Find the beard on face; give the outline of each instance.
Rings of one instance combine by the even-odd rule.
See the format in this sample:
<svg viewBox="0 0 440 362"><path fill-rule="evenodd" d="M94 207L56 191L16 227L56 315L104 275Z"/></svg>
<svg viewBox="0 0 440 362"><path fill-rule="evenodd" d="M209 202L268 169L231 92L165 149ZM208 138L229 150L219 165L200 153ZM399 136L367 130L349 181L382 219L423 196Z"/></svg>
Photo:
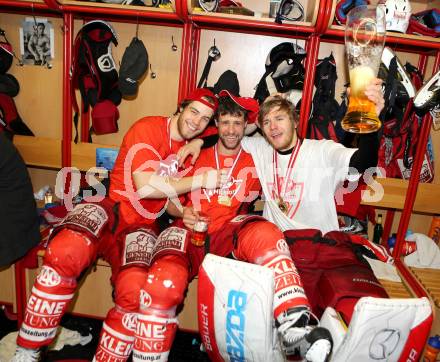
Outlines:
<svg viewBox="0 0 440 362"><path fill-rule="evenodd" d="M283 140L281 144L278 140L277 144L276 145L270 136L271 135L267 135L265 131L263 129L263 134L265 138L274 149L281 151L286 150L290 148L295 137L295 133L296 131L294 126L292 124L292 126L284 130L282 137Z"/></svg>
<svg viewBox="0 0 440 362"><path fill-rule="evenodd" d="M185 127L185 121L183 117L183 113L180 113L177 122L177 128L180 135L183 139L188 140L193 138L198 135L202 133L202 129L194 132L190 130L188 126ZM186 131L185 133L185 129L186 127Z"/></svg>
<svg viewBox="0 0 440 362"><path fill-rule="evenodd" d="M178 117L177 123L177 127L179 134L182 138L186 139L186 136L184 135L183 126L183 121L182 112L181 112Z"/></svg>
<svg viewBox="0 0 440 362"><path fill-rule="evenodd" d="M238 137L234 143L232 144L226 140L226 137L228 136L223 135L219 135L219 137L220 141L225 148L229 150L233 150L237 148L240 144L242 138Z"/></svg>

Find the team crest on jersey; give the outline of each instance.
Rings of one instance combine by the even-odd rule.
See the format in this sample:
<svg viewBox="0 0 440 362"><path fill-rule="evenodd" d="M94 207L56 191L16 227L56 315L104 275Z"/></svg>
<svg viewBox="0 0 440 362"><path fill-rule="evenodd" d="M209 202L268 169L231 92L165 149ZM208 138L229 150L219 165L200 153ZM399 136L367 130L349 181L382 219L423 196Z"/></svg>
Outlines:
<svg viewBox="0 0 440 362"><path fill-rule="evenodd" d="M167 176L172 177L179 178L183 177L190 171L192 167L182 170L179 171L179 164L178 159L176 154L170 154L166 159L162 160L159 161L157 166L156 167L156 174L163 177Z"/></svg>
<svg viewBox="0 0 440 362"><path fill-rule="evenodd" d="M304 190L304 182L298 182L298 183L293 180L289 180L285 188L283 181L281 184L281 190L283 190L282 197L283 201L287 204L287 215L290 219L295 215L298 209L303 198ZM273 182L268 182L267 184L268 188L273 200L279 199L278 195L278 191L276 190Z"/></svg>
<svg viewBox="0 0 440 362"><path fill-rule="evenodd" d="M148 294L145 290L141 289L140 292L140 303L141 307L146 308L150 307L151 303L152 303L152 299L149 293Z"/></svg>
<svg viewBox="0 0 440 362"><path fill-rule="evenodd" d="M148 266L150 265L153 252L156 243L156 239L155 235L148 230L144 229L140 229L136 231L125 235L123 246L122 265L137 263L144 264Z"/></svg>
<svg viewBox="0 0 440 362"><path fill-rule="evenodd" d="M137 314L135 313L125 313L122 319L122 323L124 327L128 330L133 331L135 331L136 327L137 319Z"/></svg>
<svg viewBox="0 0 440 362"><path fill-rule="evenodd" d="M238 194L243 183L243 180L239 179L235 179L232 175L228 182L224 185L222 189L212 189L206 190L208 189L202 189L209 203L214 196L218 196L220 192L221 192L223 196L226 196L232 199Z"/></svg>
<svg viewBox="0 0 440 362"><path fill-rule="evenodd" d="M38 283L46 287L53 287L59 285L61 282L61 278L59 274L52 268L47 266L43 266L37 278Z"/></svg>
<svg viewBox="0 0 440 362"><path fill-rule="evenodd" d="M178 172L178 160L176 155L174 154L168 156L165 160L161 160L157 169L156 174L160 176L176 176Z"/></svg>
<svg viewBox="0 0 440 362"><path fill-rule="evenodd" d="M96 204L89 204L84 204L76 205L74 209L70 212L68 214L60 224L70 224L86 230L92 233L94 236L99 237L101 233L103 228L108 220L108 216L104 208Z"/></svg>

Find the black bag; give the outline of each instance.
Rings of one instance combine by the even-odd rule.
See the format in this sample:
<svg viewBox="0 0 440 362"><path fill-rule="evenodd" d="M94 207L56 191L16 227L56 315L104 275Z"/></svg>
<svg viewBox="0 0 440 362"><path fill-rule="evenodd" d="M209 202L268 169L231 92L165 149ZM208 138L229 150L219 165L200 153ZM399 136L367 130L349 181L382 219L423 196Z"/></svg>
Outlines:
<svg viewBox="0 0 440 362"><path fill-rule="evenodd" d="M307 132L307 138L314 139L331 139L337 142L338 140L335 130L334 121L338 114L339 105L335 99L335 88L337 77L335 60L332 53L330 56L318 61L316 68L315 85L316 89L313 100L313 107Z"/></svg>
<svg viewBox="0 0 440 362"><path fill-rule="evenodd" d="M82 112L87 112L89 105L94 107L99 103L107 101L111 101L115 107L112 107L113 113L110 117L92 117L92 128L105 129L107 133L113 133L118 131L116 122L118 115L116 106L120 104L122 96L118 88L118 73L111 52L111 44L118 45L115 31L107 22L100 20L94 20L85 24L79 31L74 42L74 46L71 76L72 88L71 86L73 107L75 111L74 122L76 132L75 141L78 142L78 129L77 131L79 109L75 95L75 88L80 90L83 106ZM103 126L99 124L94 128L94 122L104 122L109 123Z"/></svg>

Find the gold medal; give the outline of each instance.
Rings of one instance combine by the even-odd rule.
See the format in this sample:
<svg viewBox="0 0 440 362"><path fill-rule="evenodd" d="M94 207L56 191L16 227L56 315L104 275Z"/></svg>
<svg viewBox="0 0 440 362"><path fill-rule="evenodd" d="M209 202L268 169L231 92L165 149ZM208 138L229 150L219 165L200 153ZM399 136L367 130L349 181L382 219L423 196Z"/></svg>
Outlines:
<svg viewBox="0 0 440 362"><path fill-rule="evenodd" d="M242 150L240 147L240 150L236 156L231 167L226 175L222 169L221 176L222 178L220 187L218 191L218 195L217 202L222 205L230 207L232 204L232 197L228 196L229 188L234 184L233 182L229 183L233 170L241 155ZM214 147L214 152L217 170L220 170L220 165L218 155L217 144Z"/></svg>
<svg viewBox="0 0 440 362"><path fill-rule="evenodd" d="M232 202L231 198L226 195L219 195L218 198L218 203L227 206L231 206Z"/></svg>
<svg viewBox="0 0 440 362"><path fill-rule="evenodd" d="M286 202L281 198L279 198L278 201L278 206L282 213L287 214L288 210L288 206Z"/></svg>
<svg viewBox="0 0 440 362"><path fill-rule="evenodd" d="M282 186L280 178L278 174L279 170L278 165L278 153L274 148L273 155L273 167L274 187L274 191L276 194L276 202L281 212L287 215L289 210L289 204L283 200L282 195L287 196L286 188L288 184L292 179L292 173L293 169L301 144L301 143L298 139L294 147L295 149L291 154L287 165L287 169L283 178L284 180Z"/></svg>

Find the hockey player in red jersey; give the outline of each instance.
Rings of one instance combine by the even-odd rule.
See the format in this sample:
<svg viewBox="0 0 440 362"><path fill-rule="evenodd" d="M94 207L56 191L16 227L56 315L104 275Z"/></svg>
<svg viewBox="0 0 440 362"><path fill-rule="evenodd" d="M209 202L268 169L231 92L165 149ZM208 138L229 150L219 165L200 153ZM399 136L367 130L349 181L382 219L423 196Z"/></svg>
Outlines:
<svg viewBox="0 0 440 362"><path fill-rule="evenodd" d="M126 361L132 350L136 320L139 304L139 291L146 278L150 245L155 243L158 230L156 219L166 204L170 190L178 194L190 191L195 187L215 188L218 184L220 171L212 170L193 177L186 177L179 180L173 178L177 171L176 151L188 140L202 133L216 110L217 100L213 93L205 89L195 89L179 107L178 112L170 117L145 117L134 124L124 137L112 174L110 189L110 197L96 203L84 202L74 207L53 231L41 271L34 283L17 340L18 348L12 361L39 361L41 347L49 345L55 337L61 319L74 296L77 286L77 281L82 272L100 256L111 264L113 275L115 307L110 310L104 322L95 359L99 361Z"/></svg>
<svg viewBox="0 0 440 362"><path fill-rule="evenodd" d="M258 103L250 98L236 97L227 92L221 91L216 123L218 130L219 140L215 146L202 151L195 167L195 174L207 169L228 169L222 187L214 190L203 189L191 192L182 212L174 208L168 208L171 213L182 218L166 231L158 241L153 262L149 270L147 280L141 291L141 304L134 344L133 361L157 360L166 362L177 326L176 308L183 300L188 283L197 273L200 265L207 251L220 256L231 256L240 260L269 267L274 271L275 287L273 310L276 323L283 344L288 347L302 339L309 316L309 305L298 274L290 256L288 247L281 232L275 225L261 217L253 215L239 215L242 211L242 205L256 198L260 186L251 156L242 149L240 144L247 122L255 122L258 111ZM202 247L193 245L190 241L190 233L201 214L209 215L209 246Z"/></svg>

